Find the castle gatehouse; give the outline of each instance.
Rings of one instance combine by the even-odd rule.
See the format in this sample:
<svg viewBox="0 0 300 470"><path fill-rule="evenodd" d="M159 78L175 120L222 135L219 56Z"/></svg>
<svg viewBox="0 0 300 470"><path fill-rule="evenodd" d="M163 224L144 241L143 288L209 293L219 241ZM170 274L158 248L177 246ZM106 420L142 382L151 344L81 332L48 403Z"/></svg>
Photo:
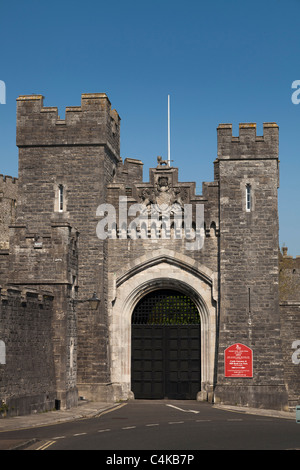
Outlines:
<svg viewBox="0 0 300 470"><path fill-rule="evenodd" d="M20 96L17 100L17 145L19 149L19 174L17 180L7 177L0 181L3 191L0 241L1 321L0 352L0 396L6 410L12 414L76 405L78 397L107 401L146 398L198 399L211 402L285 410L299 403L300 331L299 262L279 251L278 189L279 185L278 124L264 123L262 136L258 136L254 123L240 123L238 137L232 136L232 124L220 124L217 129L217 151L214 166L214 182L203 182L201 195L196 193L196 182L180 181L180 170L158 156L149 172L149 178L144 181L142 160L120 157L120 117L104 93L82 94L80 106L66 108L65 119L60 119L57 108L44 107L42 95Z"/></svg>

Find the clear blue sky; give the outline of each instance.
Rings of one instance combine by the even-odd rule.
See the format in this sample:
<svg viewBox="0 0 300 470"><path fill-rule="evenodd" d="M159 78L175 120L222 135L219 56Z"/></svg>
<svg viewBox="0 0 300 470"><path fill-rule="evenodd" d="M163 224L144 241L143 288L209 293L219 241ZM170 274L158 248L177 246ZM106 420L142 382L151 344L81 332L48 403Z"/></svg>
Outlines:
<svg viewBox="0 0 300 470"><path fill-rule="evenodd" d="M16 98L22 94L38 93L45 95L44 106L58 106L60 116L64 117L65 107L80 105L81 93L105 92L121 117L121 157L140 158L144 163L144 179L148 182L148 168L156 165L156 155L167 156L167 95L171 94L171 157L179 168L181 181L196 181L200 194L203 181L213 181L213 162L216 157L217 141L216 129L219 123L233 123L233 135L238 135L238 122L256 122L258 131L261 136L263 122L277 122L280 128L280 187L279 192L280 244L285 244L293 256L300 255L300 212L299 208L300 172L300 105L294 105L291 100L293 80L300 80L300 0L262 0L242 1L157 0L71 1L11 0L0 4L0 32L1 46L0 79L7 83L6 105L0 105L0 173L14 176L18 175L18 152L15 142L16 120Z"/></svg>

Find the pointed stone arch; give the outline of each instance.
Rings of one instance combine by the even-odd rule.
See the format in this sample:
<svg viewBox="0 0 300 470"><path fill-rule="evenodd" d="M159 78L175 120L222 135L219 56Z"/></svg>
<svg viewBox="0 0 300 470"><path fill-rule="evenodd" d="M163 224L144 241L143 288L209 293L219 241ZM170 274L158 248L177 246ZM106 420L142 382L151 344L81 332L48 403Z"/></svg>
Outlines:
<svg viewBox="0 0 300 470"><path fill-rule="evenodd" d="M127 265L122 271L109 275L110 294L109 323L111 379L115 399L127 399L131 397L131 317L134 309L140 299L150 292L161 288L174 289L190 297L198 308L201 324L201 388L198 395L198 399L209 399L212 394L214 377L217 322L217 306L218 302L217 295L218 290L217 281L217 274L189 257L174 252L174 251L162 249L155 252L155 256L148 254Z"/></svg>

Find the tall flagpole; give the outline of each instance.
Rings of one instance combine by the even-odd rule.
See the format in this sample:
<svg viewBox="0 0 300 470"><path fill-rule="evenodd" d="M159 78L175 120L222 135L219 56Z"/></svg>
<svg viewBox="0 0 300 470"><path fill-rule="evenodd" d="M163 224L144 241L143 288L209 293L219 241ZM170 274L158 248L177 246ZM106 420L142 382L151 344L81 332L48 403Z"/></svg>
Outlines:
<svg viewBox="0 0 300 470"><path fill-rule="evenodd" d="M170 95L168 95L168 165L170 166L171 159L170 158Z"/></svg>

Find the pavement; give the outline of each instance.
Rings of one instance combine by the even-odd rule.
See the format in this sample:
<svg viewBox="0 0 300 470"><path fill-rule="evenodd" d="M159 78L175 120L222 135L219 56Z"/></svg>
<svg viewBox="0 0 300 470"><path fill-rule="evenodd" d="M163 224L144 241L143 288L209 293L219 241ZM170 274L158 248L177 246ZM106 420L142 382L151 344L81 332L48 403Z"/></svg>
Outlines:
<svg viewBox="0 0 300 470"><path fill-rule="evenodd" d="M283 411L271 410L255 408L242 407L226 405L213 405L214 408L216 408L239 413L249 414L268 417L288 419L295 421L296 419L296 409L293 411Z"/></svg>
<svg viewBox="0 0 300 470"><path fill-rule="evenodd" d="M60 423L96 417L104 413L119 407L120 403L95 402L79 401L78 406L65 410L52 411L21 416L0 418L0 450L22 450L34 443L34 439L29 440L19 439L3 439L1 435L2 432L14 431L36 427L48 426Z"/></svg>
<svg viewBox="0 0 300 470"><path fill-rule="evenodd" d="M78 406L65 410L52 411L21 416L0 418L0 450L21 450L32 444L32 439L30 442L23 439L1 439L1 432L14 431L36 427L47 426L64 422L96 417L102 414L113 410L123 405L123 403L89 402L84 400L79 402ZM240 413L250 414L295 420L296 418L296 410L291 412L241 407L225 405L213 405L215 408Z"/></svg>

